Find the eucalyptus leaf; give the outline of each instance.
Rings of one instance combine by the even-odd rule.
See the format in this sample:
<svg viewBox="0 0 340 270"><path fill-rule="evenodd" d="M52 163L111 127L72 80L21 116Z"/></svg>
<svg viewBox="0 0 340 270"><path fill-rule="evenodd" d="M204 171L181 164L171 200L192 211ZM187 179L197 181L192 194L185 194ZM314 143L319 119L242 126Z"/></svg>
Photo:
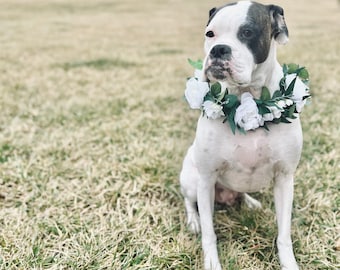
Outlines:
<svg viewBox="0 0 340 270"><path fill-rule="evenodd" d="M294 115L295 110L296 106L296 104L294 104L290 106L288 110L288 117L293 119L296 118Z"/></svg>
<svg viewBox="0 0 340 270"><path fill-rule="evenodd" d="M201 70L203 69L203 61L200 59L199 59L196 61L193 60L189 58L188 61L190 65L196 69Z"/></svg>
<svg viewBox="0 0 340 270"><path fill-rule="evenodd" d="M270 131L266 122L265 122L263 126L265 130Z"/></svg>
<svg viewBox="0 0 340 270"><path fill-rule="evenodd" d="M276 90L273 94L272 99L275 99L281 97L282 95L280 90Z"/></svg>
<svg viewBox="0 0 340 270"><path fill-rule="evenodd" d="M284 76L280 81L279 85L281 93L283 94L285 90L286 84L286 80Z"/></svg>
<svg viewBox="0 0 340 270"><path fill-rule="evenodd" d="M215 98L219 98L218 97L221 91L221 87L220 83L217 82L213 84L210 87L210 91Z"/></svg>
<svg viewBox="0 0 340 270"><path fill-rule="evenodd" d="M289 85L286 91L285 90L285 95L288 96L292 95L294 88L296 80L296 78L294 78Z"/></svg>
<svg viewBox="0 0 340 270"><path fill-rule="evenodd" d="M246 135L246 131L243 129L245 128L237 127L239 132L245 135Z"/></svg>
<svg viewBox="0 0 340 270"><path fill-rule="evenodd" d="M226 102L225 107L229 108L237 107L240 103L236 95L227 95L225 96L225 100ZM235 109L236 112L236 108Z"/></svg>
<svg viewBox="0 0 340 270"><path fill-rule="evenodd" d="M267 113L271 113L270 109L268 107L264 106L260 106L259 108L258 106L259 112L260 113L258 114L263 115Z"/></svg>
<svg viewBox="0 0 340 270"><path fill-rule="evenodd" d="M204 100L205 101L210 101L215 102L215 98L214 97L211 93L210 91L205 95Z"/></svg>
<svg viewBox="0 0 340 270"><path fill-rule="evenodd" d="M280 120L282 123L292 123L285 117L281 117Z"/></svg>
<svg viewBox="0 0 340 270"><path fill-rule="evenodd" d="M298 65L294 63L290 63L289 65L288 63L288 74L297 73L295 72L299 69L299 65Z"/></svg>
<svg viewBox="0 0 340 270"><path fill-rule="evenodd" d="M277 107L277 105L275 101L271 100L265 102L262 104L265 104L265 106L270 107L270 106L274 106Z"/></svg>
<svg viewBox="0 0 340 270"><path fill-rule="evenodd" d="M263 88L262 86L262 90L260 99L264 101L269 100L270 100L270 93L268 88L264 86Z"/></svg>
<svg viewBox="0 0 340 270"><path fill-rule="evenodd" d="M309 74L307 70L308 69L302 68L304 69L301 69L299 73L298 74L298 75L301 79L305 81L309 80Z"/></svg>
<svg viewBox="0 0 340 270"><path fill-rule="evenodd" d="M233 133L234 134L235 134L236 128L237 127L235 122L234 119L236 112L236 108L232 110L231 110L228 116L228 121L230 126Z"/></svg>
<svg viewBox="0 0 340 270"><path fill-rule="evenodd" d="M286 75L288 71L288 66L285 64L284 63L282 67L284 75Z"/></svg>

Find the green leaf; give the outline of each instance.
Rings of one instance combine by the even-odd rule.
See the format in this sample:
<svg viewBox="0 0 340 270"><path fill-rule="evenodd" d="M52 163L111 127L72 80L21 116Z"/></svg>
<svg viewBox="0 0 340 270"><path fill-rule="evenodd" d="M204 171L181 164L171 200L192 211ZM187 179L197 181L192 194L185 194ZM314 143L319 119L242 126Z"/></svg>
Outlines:
<svg viewBox="0 0 340 270"><path fill-rule="evenodd" d="M310 94L306 94L306 95L302 97L302 100L309 99L311 98L311 95Z"/></svg>
<svg viewBox="0 0 340 270"><path fill-rule="evenodd" d="M262 90L260 99L264 101L269 100L270 98L270 93L268 88L264 86L263 88L262 86Z"/></svg>
<svg viewBox="0 0 340 270"><path fill-rule="evenodd" d="M272 107L270 106L274 107L278 107L276 103L276 101L272 100L270 100L263 103L263 104L268 107Z"/></svg>
<svg viewBox="0 0 340 270"><path fill-rule="evenodd" d="M201 70L203 69L203 61L200 59L199 59L196 61L193 60L189 58L188 61L190 65L196 69Z"/></svg>
<svg viewBox="0 0 340 270"><path fill-rule="evenodd" d="M298 74L298 75L301 79L306 81L309 80L309 74L306 68L302 68Z"/></svg>
<svg viewBox="0 0 340 270"><path fill-rule="evenodd" d="M236 112L236 108L232 110L231 110L228 116L228 121L230 126L233 133L234 134L235 134L236 128L237 127L235 121L234 123L234 119Z"/></svg>
<svg viewBox="0 0 340 270"><path fill-rule="evenodd" d="M246 130L245 132L244 128L238 127L238 131L243 134L246 135Z"/></svg>
<svg viewBox="0 0 340 270"><path fill-rule="evenodd" d="M215 98L214 97L211 93L210 91L205 95L204 100L205 101L209 101L207 100L214 102L215 102Z"/></svg>
<svg viewBox="0 0 340 270"><path fill-rule="evenodd" d="M280 118L281 122L286 123L291 123L286 117L282 117Z"/></svg>
<svg viewBox="0 0 340 270"><path fill-rule="evenodd" d="M273 119L274 120L270 123L279 124L281 122L281 118L277 118Z"/></svg>
<svg viewBox="0 0 340 270"><path fill-rule="evenodd" d="M219 98L218 97L221 91L221 87L220 83L216 82L217 83L212 84L210 88L210 91L215 98Z"/></svg>
<svg viewBox="0 0 340 270"><path fill-rule="evenodd" d="M267 114L265 113L270 113L271 112L270 109L265 106L260 106L258 107L259 111L259 114L262 115Z"/></svg>
<svg viewBox="0 0 340 270"><path fill-rule="evenodd" d="M296 106L296 104L293 104L293 105L289 107L288 112L288 117L294 119L296 118L294 115L295 110Z"/></svg>
<svg viewBox="0 0 340 270"><path fill-rule="evenodd" d="M286 82L285 84L286 80L284 76L280 81L279 85L280 87L281 94L283 94L285 90L286 84Z"/></svg>
<svg viewBox="0 0 340 270"><path fill-rule="evenodd" d="M276 90L273 94L272 99L273 99L277 98L282 97L281 91L280 90Z"/></svg>
<svg viewBox="0 0 340 270"><path fill-rule="evenodd" d="M236 95L226 95L225 98L226 104L224 105L225 107L230 109L234 107L237 107L239 104L240 103ZM236 108L235 109L236 111Z"/></svg>
<svg viewBox="0 0 340 270"><path fill-rule="evenodd" d="M286 91L285 90L285 95L288 96L292 95L296 80L296 78L294 78L289 85Z"/></svg>
<svg viewBox="0 0 340 270"><path fill-rule="evenodd" d="M270 131L266 122L265 122L263 126L265 130Z"/></svg>
<svg viewBox="0 0 340 270"><path fill-rule="evenodd" d="M286 64L282 64L284 65L282 66L284 75L287 75L288 70L288 66Z"/></svg>
<svg viewBox="0 0 340 270"><path fill-rule="evenodd" d="M299 69L299 65L298 65L294 63L290 63L289 65L288 63L288 74L297 73L295 72Z"/></svg>

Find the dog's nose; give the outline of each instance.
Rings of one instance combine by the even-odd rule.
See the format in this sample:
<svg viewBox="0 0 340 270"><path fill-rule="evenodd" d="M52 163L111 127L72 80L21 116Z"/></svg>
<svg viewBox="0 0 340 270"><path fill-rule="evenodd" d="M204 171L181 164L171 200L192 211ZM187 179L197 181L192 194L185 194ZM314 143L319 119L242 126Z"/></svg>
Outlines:
<svg viewBox="0 0 340 270"><path fill-rule="evenodd" d="M230 46L226 45L218 44L220 45L216 45L211 49L210 54L210 56L214 58L220 58L224 60L229 60L229 59L231 55L231 51L232 51Z"/></svg>

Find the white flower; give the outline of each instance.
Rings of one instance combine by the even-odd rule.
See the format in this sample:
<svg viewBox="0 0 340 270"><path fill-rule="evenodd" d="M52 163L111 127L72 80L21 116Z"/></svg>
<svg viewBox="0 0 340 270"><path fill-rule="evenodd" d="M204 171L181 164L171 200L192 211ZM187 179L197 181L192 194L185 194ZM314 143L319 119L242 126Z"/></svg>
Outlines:
<svg viewBox="0 0 340 270"><path fill-rule="evenodd" d="M276 103L278 107L279 106L281 108L289 107L289 106L293 105L294 101L293 103L293 100L289 99L283 99L281 100L280 100Z"/></svg>
<svg viewBox="0 0 340 270"><path fill-rule="evenodd" d="M194 76L196 78L200 81L202 82L203 80L203 70L201 70L195 69Z"/></svg>
<svg viewBox="0 0 340 270"><path fill-rule="evenodd" d="M279 106L281 108L285 108L286 106L286 102L284 100L280 100L277 102L277 106Z"/></svg>
<svg viewBox="0 0 340 270"><path fill-rule="evenodd" d="M292 95L292 99L296 104L296 108L297 112L301 112L302 109L306 102L306 100L302 99L306 96L309 96L308 92L309 88L306 84L301 81L301 79L296 75L298 74L290 74L286 76L286 82L287 88L291 82L296 78L296 80L294 86Z"/></svg>
<svg viewBox="0 0 340 270"><path fill-rule="evenodd" d="M277 118L280 118L282 113L282 110L278 108L275 106L269 106L271 107L267 107L270 111L270 113L267 113L263 115L263 120L266 121L271 121Z"/></svg>
<svg viewBox="0 0 340 270"><path fill-rule="evenodd" d="M264 120L260 114L257 106L255 101L254 100L252 95L248 92L241 94L241 102L240 106L236 109L236 111L234 119L235 123L246 131L255 129L259 127L260 126L264 125Z"/></svg>
<svg viewBox="0 0 340 270"><path fill-rule="evenodd" d="M219 118L220 117L224 116L223 107L220 105L213 102L213 101L208 100L204 102L203 105L204 110L208 118L215 119Z"/></svg>
<svg viewBox="0 0 340 270"><path fill-rule="evenodd" d="M275 119L276 118L280 118L283 110L280 109L275 106L269 108Z"/></svg>
<svg viewBox="0 0 340 270"><path fill-rule="evenodd" d="M265 113L267 114L263 114L263 116L262 116L264 121L272 121L274 119L274 115L271 113Z"/></svg>
<svg viewBox="0 0 340 270"><path fill-rule="evenodd" d="M294 101L293 103L293 100L289 99L285 99L285 102L286 106L290 106L293 105Z"/></svg>
<svg viewBox="0 0 340 270"><path fill-rule="evenodd" d="M193 109L201 109L203 101L205 96L209 90L209 84L206 82L199 81L198 79L194 78L190 78L187 82L186 84L185 95L187 102L188 100L189 106Z"/></svg>

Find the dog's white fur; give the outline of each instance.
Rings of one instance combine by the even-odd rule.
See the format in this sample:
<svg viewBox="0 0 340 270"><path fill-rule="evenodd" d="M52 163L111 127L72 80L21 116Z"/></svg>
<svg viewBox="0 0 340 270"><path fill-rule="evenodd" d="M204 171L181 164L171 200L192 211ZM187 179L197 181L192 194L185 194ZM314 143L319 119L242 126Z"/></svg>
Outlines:
<svg viewBox="0 0 340 270"><path fill-rule="evenodd" d="M267 186L274 180L274 193L278 230L277 246L282 269L296 270L298 267L293 252L290 233L291 225L291 215L293 196L294 173L299 162L302 146L302 134L299 117L290 124L274 124L269 126L270 132L260 128L249 132L245 135L237 132L233 134L227 123L222 123L221 119L211 120L202 115L198 121L195 140L188 150L183 163L183 167L180 176L181 189L184 196L189 229L197 234L201 230L205 269L221 270L221 266L219 261L213 222L213 216L215 192L215 184L218 183L228 189L242 193L258 191ZM257 65L253 63L251 52L245 46L237 40L236 31L243 21L250 3L242 1L239 5L229 6L220 11L206 28L217 30L223 33L215 40L207 39L205 43L205 50L207 57L214 44L228 44L233 50L232 64L234 77L226 82L230 92L239 95L246 90L256 97L260 96L262 86L267 86L271 92L277 90L282 73L281 67L276 59L276 41L272 39L269 55L265 62ZM245 203L252 208L262 207L260 203L244 193ZM227 27L223 22L225 17L232 21ZM205 67L209 64L209 60L205 59ZM196 208L197 202L199 215Z"/></svg>

